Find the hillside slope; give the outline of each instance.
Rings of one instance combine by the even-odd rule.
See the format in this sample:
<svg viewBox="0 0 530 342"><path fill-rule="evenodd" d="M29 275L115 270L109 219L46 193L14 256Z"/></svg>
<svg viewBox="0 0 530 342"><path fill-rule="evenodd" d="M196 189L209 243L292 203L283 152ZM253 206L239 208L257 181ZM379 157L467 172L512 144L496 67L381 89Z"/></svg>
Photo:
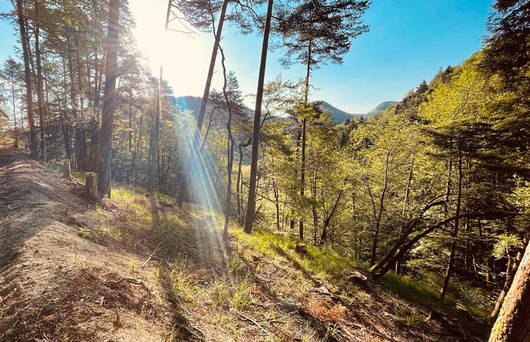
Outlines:
<svg viewBox="0 0 530 342"><path fill-rule="evenodd" d="M112 199L96 205L84 199L82 187L75 181L61 179L59 174L30 159L19 150L0 151L0 341L351 341L456 341L481 336L487 329L477 323L469 312L434 303L413 301L389 292L387 285L393 282L412 295L422 295L418 290L396 278L387 279L388 284L374 284L361 279L362 267L330 251L307 245L307 253L295 253L296 241L259 231L250 236L233 227L231 240L226 244L217 228L218 217L197 207L180 210L174 206L173 199L163 196L158 200L153 196L126 188L115 188Z"/></svg>

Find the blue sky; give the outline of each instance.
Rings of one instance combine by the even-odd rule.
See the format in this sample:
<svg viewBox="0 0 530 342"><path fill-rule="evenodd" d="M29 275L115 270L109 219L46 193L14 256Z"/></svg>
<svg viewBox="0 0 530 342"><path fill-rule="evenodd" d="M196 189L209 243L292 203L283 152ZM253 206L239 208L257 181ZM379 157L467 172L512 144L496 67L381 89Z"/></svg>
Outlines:
<svg viewBox="0 0 530 342"><path fill-rule="evenodd" d="M363 19L370 25L370 31L353 41L351 51L345 56L343 65L324 65L314 73L312 82L315 88L311 96L313 100L325 100L339 108L354 113L365 113L384 100L400 100L406 92L412 89L423 80L430 80L440 68L458 64L482 46L482 40L487 34L485 25L493 0L375 0ZM160 63L164 64L166 77L174 89L176 95L201 95L207 68L212 41L209 34L198 34L191 38L175 32L156 40L161 28L168 0L130 0L131 10L137 21L136 33L139 47L155 70ZM229 27L225 32L223 43L227 57L228 68L235 71L244 92L250 94L255 93L259 63L261 39L258 35L241 36L234 27ZM304 75L304 67L296 65L285 68L279 62L281 51L270 51L266 76L269 81L281 74L284 79L298 79ZM16 43L11 25L6 19L0 21L0 62L13 52L12 46ZM10 1L0 0L0 13L11 9ZM219 87L221 78L217 73L213 85Z"/></svg>

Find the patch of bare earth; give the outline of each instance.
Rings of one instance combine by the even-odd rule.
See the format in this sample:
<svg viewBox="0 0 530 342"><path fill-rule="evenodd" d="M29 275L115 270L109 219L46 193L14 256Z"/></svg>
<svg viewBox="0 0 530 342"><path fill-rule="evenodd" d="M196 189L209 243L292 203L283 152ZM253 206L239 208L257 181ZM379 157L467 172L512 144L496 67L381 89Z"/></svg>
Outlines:
<svg viewBox="0 0 530 342"><path fill-rule="evenodd" d="M151 341L162 340L171 320L163 306L156 302L152 289L147 282L130 273L126 263L127 255L82 237L77 220L94 205L83 199L75 183L61 178L38 163L29 159L26 154L15 150L2 150L0 154L0 341Z"/></svg>

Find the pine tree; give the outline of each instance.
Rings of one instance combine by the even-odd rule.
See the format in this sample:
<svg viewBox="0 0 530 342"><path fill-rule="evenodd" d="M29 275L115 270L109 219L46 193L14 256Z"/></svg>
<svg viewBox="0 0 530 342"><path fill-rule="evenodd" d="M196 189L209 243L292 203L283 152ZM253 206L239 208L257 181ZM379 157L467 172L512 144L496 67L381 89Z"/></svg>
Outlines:
<svg viewBox="0 0 530 342"><path fill-rule="evenodd" d="M107 55L105 65L105 83L103 99L103 104L102 121L100 139L100 150L98 170L98 195L101 199L105 196L110 196L111 165L112 159L112 138L114 114L116 103L116 77L118 65L117 61L118 43L119 36L118 31L120 7L120 0L110 0L109 5L108 30L107 43Z"/></svg>
<svg viewBox="0 0 530 342"><path fill-rule="evenodd" d="M260 129L262 124L261 119L263 96L268 47L269 47L269 38L271 30L271 25L273 6L274 0L268 0L266 19L263 34L263 39L261 51L260 68L259 70L255 109L252 138L251 170L250 171L248 196L244 224L244 231L249 235L252 231L252 227L255 213L256 197L256 189L258 165L257 166L260 140Z"/></svg>
<svg viewBox="0 0 530 342"><path fill-rule="evenodd" d="M280 11L278 30L283 38L283 44L288 49L284 63L289 64L292 57L306 66L304 98L304 104L307 106L309 96L311 71L320 64L330 61L337 63L342 63L342 55L349 51L351 40L363 33L368 31L368 26L361 23L361 16L369 5L369 1L335 0L330 2L322 1L310 1L304 2L293 9L287 8ZM301 147L300 184L300 197L304 197L305 189L306 159L307 123L309 118L304 116L301 119ZM304 221L302 216L299 223L299 238L304 239Z"/></svg>

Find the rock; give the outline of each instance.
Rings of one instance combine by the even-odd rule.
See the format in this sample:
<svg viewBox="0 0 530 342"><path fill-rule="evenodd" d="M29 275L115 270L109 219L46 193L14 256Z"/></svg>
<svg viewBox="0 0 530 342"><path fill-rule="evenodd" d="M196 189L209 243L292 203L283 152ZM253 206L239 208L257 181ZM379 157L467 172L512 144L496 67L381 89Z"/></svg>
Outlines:
<svg viewBox="0 0 530 342"><path fill-rule="evenodd" d="M295 247L295 252L303 256L307 255L307 246L303 243L297 243Z"/></svg>
<svg viewBox="0 0 530 342"><path fill-rule="evenodd" d="M327 287L323 286L320 287L314 290L316 292L320 294L327 295L331 295L331 293Z"/></svg>
<svg viewBox="0 0 530 342"><path fill-rule="evenodd" d="M445 318L443 316L440 312L433 310L431 310L428 316L425 320L425 321L429 321L433 320L437 321L441 321Z"/></svg>
<svg viewBox="0 0 530 342"><path fill-rule="evenodd" d="M456 307L457 315L459 318L462 318L469 321L474 321L474 317L464 305L460 303L456 303Z"/></svg>
<svg viewBox="0 0 530 342"><path fill-rule="evenodd" d="M346 277L345 280L360 286L367 287L368 285L368 277L363 274L357 271L354 271L354 272Z"/></svg>

